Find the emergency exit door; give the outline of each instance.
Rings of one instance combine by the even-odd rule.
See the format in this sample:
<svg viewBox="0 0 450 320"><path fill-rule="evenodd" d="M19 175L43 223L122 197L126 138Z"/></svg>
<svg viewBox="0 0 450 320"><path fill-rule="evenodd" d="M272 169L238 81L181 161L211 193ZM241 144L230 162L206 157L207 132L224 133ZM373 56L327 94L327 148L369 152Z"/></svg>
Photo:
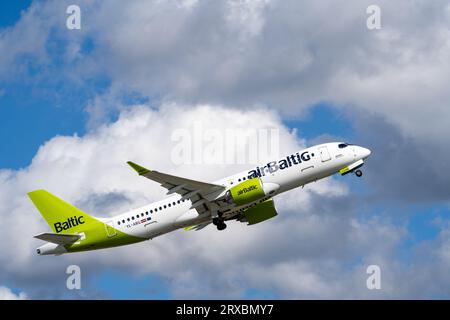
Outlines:
<svg viewBox="0 0 450 320"><path fill-rule="evenodd" d="M331 160L331 156L330 155L327 146L321 146L323 147L319 147L319 150L322 162L325 162Z"/></svg>
<svg viewBox="0 0 450 320"><path fill-rule="evenodd" d="M105 227L107 235L109 238L113 237L117 235L115 228L113 226L113 221L108 221L105 223Z"/></svg>

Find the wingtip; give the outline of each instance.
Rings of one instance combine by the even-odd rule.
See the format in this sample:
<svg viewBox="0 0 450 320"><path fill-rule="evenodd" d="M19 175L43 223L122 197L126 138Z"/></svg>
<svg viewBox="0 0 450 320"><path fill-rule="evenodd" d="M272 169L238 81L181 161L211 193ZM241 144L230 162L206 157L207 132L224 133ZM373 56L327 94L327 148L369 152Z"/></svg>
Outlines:
<svg viewBox="0 0 450 320"><path fill-rule="evenodd" d="M34 190L27 193L27 194L30 198L34 198L32 197L42 194L47 193L47 191L43 189L36 189L38 190Z"/></svg>
<svg viewBox="0 0 450 320"><path fill-rule="evenodd" d="M131 161L128 161L127 164L131 167L140 175L145 175L145 174L150 172L150 170L143 167Z"/></svg>

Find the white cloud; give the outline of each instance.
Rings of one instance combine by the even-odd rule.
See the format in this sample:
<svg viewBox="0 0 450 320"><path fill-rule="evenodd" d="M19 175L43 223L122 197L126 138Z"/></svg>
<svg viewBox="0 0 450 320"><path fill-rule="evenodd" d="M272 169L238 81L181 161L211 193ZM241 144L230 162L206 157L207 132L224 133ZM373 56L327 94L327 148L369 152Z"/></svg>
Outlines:
<svg viewBox="0 0 450 320"><path fill-rule="evenodd" d="M35 66L49 64L47 52L45 46L49 36L50 28L55 22L55 18L46 19L55 15L54 6L41 5L33 4L27 11L23 12L20 19L14 26L4 29L0 29L0 49L3 54L0 63L0 78L4 81L27 73L27 69L29 65Z"/></svg>
<svg viewBox="0 0 450 320"><path fill-rule="evenodd" d="M144 106L138 106L122 113L118 121L101 127L83 137L73 136L61 136L53 138L41 147L29 167L18 171L0 170L0 209L3 225L0 239L3 244L1 251L2 269L3 276L21 281L30 277L38 279L32 290L37 290L43 282L55 275L63 282L65 265L75 261L90 270L91 266L98 265L135 270L142 273L154 273L173 279L174 291L178 290L178 277L184 277L186 263L193 264L189 268L193 278L201 278L207 265L211 268L209 276L225 267L231 269L239 263L241 267L255 259L272 260L262 246L269 232L278 240L269 245L275 250L277 243L289 244L290 238L283 237L287 225L305 231L290 214L292 203L308 206L311 194L337 196L346 194L345 187L336 182L324 181L302 190L292 191L298 196L288 195L283 199L296 198L290 205L281 199L279 203L280 216L270 224L252 228L232 222L226 232L220 234L212 226L200 232L178 232L138 245L94 253L65 256L56 259L36 256L35 249L40 243L31 236L49 229L25 194L36 188L44 188L73 203L90 213L101 216L116 214L164 196L164 190L154 183L138 177L126 164L126 160L132 160L152 168L178 175L207 181L211 181L247 168L248 165L175 165L169 161L173 144L170 137L173 130L191 126L194 120L202 123L203 128L218 130L279 127L281 141L280 152L286 154L303 147L305 143L284 127L276 114L263 109L248 111L203 105L187 107L168 103L156 111ZM319 221L314 221L309 227L326 230L331 224L324 228ZM14 240L19 234L24 235L20 242ZM227 294L211 291L211 295ZM211 290L212 283L204 283ZM249 251L255 251L249 259ZM106 207L112 211L105 212ZM238 287L236 292L243 289Z"/></svg>
<svg viewBox="0 0 450 320"><path fill-rule="evenodd" d="M287 114L300 114L312 104L326 101L380 114L408 135L438 138L448 129L448 115L445 103L450 98L445 84L449 82L449 32L445 8L448 1L420 1L412 5L407 1L394 2L382 1L378 3L382 11L382 30L370 31L366 28L366 9L371 1L362 1L355 5L346 1L329 1L317 3L302 1L229 1L212 5L207 2L199 2L189 10L170 2L148 2L134 1L125 11L120 4L109 2L99 6L100 13L92 27L98 36L97 49L103 58L102 65L115 84L130 87L149 96L161 96L180 101L224 103L228 105L249 106L263 104Z"/></svg>
<svg viewBox="0 0 450 320"><path fill-rule="evenodd" d="M134 90L144 95L184 103L208 103L250 107L262 105L277 109L284 114L300 114L313 104L325 101L379 114L401 129L404 134L427 139L441 139L450 126L446 103L450 98L446 85L449 81L450 66L448 57L450 50L447 1L416 1L413 6L409 1L378 1L382 14L382 30L370 31L366 28L366 8L372 1L359 1L356 5L343 0L322 2L294 1L238 1L232 0L212 3L207 1L151 1L133 0L124 8L121 1L95 2L79 1L83 16L83 27L80 32L68 33L64 31L65 8L71 1L36 2L15 26L0 32L0 46L6 54L0 65L0 75L10 78L13 73L10 68L24 67L24 63L15 63L19 57L30 57L35 65L47 65L49 53L46 46L56 39L49 40L50 31L55 32L67 54L67 64L46 72L39 80L46 75L49 79L65 77L81 86L84 79L107 74L111 79L113 91L122 88ZM79 50L84 39L90 39L94 45L91 53L80 54ZM102 104L108 113L112 108Z"/></svg>
<svg viewBox="0 0 450 320"><path fill-rule="evenodd" d="M238 298L243 296L249 288L271 292L283 298L366 298L415 296L424 297L424 293L434 292L435 279L417 279L408 285L404 285L402 273L405 267L411 273L431 266L422 264L415 269L395 259L396 249L407 235L407 230L381 218L364 221L359 218L362 202L354 199L345 185L333 179L324 180L301 189L294 190L275 199L279 214L276 218L256 226L249 227L244 224L231 222L225 232L219 232L210 226L198 232L179 231L136 245L93 252L64 255L60 257L39 257L34 250L41 242L31 237L49 228L27 198L25 193L38 188L45 188L90 213L101 216L116 214L164 196L164 190L152 182L138 177L125 163L128 159L173 174L208 181L214 180L243 169L243 165L175 165L169 161L172 144L169 134L172 130L191 126L193 120L202 122L204 128L226 129L248 127L258 128L275 127L280 128L281 154L302 148L306 142L285 128L275 113L262 109L247 111L207 105L193 106L166 104L157 109L141 106L137 106L121 113L118 121L98 128L84 136L62 136L53 138L41 147L29 167L18 171L0 170L1 253L0 258L2 279L21 285L30 297L60 297L68 293L64 289L66 266L74 263L81 266L86 283L80 297L102 296L89 282L102 270L124 270L135 275L156 275L165 280L172 295L178 298ZM383 269L384 291L372 292L365 287L366 275L365 270L368 264L379 264ZM442 262L435 268L442 269L447 265L444 240L437 254ZM15 241L20 234L22 241Z"/></svg>
<svg viewBox="0 0 450 320"><path fill-rule="evenodd" d="M299 114L313 103L328 101L369 116L375 113L413 139L445 141L449 117L445 102L450 99L446 85L449 81L448 4L444 1L417 1L413 7L409 1L381 1L383 30L370 33L365 27L365 9L370 2L327 1L323 2L283 1L238 2L180 1L141 1L133 0L124 9L122 1L96 2L79 1L83 15L82 32L77 35L64 33L65 5L63 1L36 2L15 27L0 31L0 50L7 53L0 65L0 78L24 71L31 60L41 67L49 63L47 47L50 30L59 30L67 37L66 60L72 64L45 74L49 78L66 76L80 86L85 78L107 73L112 82L109 92L93 100L87 109L91 117L90 132L85 136L55 137L42 146L30 166L18 171L0 170L1 257L1 277L24 285L31 296L39 290L52 297L57 287L45 288L49 283L64 283L66 264L75 262L82 264L88 275L103 266L123 268L144 274L155 273L167 279L175 297L239 297L245 288L275 289L281 297L423 297L436 292L436 283L450 283L442 270L448 270L448 233L443 231L432 254L438 258L438 265L420 264L411 266L396 259L395 251L406 232L404 228L380 220L358 221L361 202L351 196L346 186L332 179L283 195L277 202L281 215L270 222L250 228L239 224L231 224L225 233L218 233L211 227L197 233L177 232L143 244L92 253L46 258L34 256L34 249L40 242L30 237L48 228L26 197L26 192L36 188L45 188L95 214L114 214L163 196L163 191L151 182L137 178L125 164L128 159L178 175L211 181L243 168L239 166L175 166L170 163L170 131L200 121L208 128L277 126L281 129L282 153L303 147L305 142L286 129L275 112L261 106L268 106L285 114ZM117 96L120 91L134 90L148 97L177 102L156 107L124 107ZM365 286L365 265L380 263L386 280L383 292L368 292ZM123 110L118 122L101 126L103 118L113 109ZM80 40L92 38L93 53L81 54ZM377 127L370 132L381 141L390 141L388 137L381 139ZM425 269L432 277L416 276ZM23 63L15 63L19 57L30 58ZM396 170L393 179L400 181Z"/></svg>
<svg viewBox="0 0 450 320"><path fill-rule="evenodd" d="M249 41L248 37L253 37L259 35L264 25L264 16L262 12L266 6L270 3L270 0L259 0L253 1L245 0L227 1L227 11L225 19L231 29L236 31L239 35L240 41Z"/></svg>
<svg viewBox="0 0 450 320"><path fill-rule="evenodd" d="M22 300L27 299L27 298L26 294L22 292L18 294L13 293L9 288L2 286L0 286L0 300Z"/></svg>

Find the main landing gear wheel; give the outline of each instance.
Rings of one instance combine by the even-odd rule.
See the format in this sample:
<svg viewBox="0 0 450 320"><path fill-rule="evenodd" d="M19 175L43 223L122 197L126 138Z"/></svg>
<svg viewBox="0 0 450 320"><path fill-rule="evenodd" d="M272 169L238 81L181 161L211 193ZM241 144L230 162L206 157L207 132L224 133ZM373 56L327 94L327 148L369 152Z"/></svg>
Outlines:
<svg viewBox="0 0 450 320"><path fill-rule="evenodd" d="M224 222L222 222L217 225L217 229L220 231L225 230L227 226Z"/></svg>
<svg viewBox="0 0 450 320"><path fill-rule="evenodd" d="M361 177L363 174L361 170L357 170L356 169L355 174L357 177Z"/></svg>
<svg viewBox="0 0 450 320"><path fill-rule="evenodd" d="M223 231L222 230L226 229L227 226L222 218L218 217L214 217L216 218L213 218L212 223L216 226L219 231Z"/></svg>

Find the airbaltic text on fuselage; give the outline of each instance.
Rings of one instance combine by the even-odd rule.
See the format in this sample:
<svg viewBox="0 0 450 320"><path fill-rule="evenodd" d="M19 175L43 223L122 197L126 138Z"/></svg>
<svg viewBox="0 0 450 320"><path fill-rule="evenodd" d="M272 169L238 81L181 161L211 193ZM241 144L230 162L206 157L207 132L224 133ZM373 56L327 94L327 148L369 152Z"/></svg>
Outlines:
<svg viewBox="0 0 450 320"><path fill-rule="evenodd" d="M238 195L241 195L246 193L257 189L258 188L257 185L252 185L246 188L241 189L238 191Z"/></svg>
<svg viewBox="0 0 450 320"><path fill-rule="evenodd" d="M248 172L248 179L265 176L267 172L267 174L273 173L279 170L283 170L292 166L295 165L301 164L302 162L306 162L310 160L314 155L314 153L310 154L307 150L301 154L298 152L278 161L273 161L268 163L263 167L258 167Z"/></svg>
<svg viewBox="0 0 450 320"><path fill-rule="evenodd" d="M58 233L64 230L66 230L79 225L85 223L84 218L84 216L80 216L78 217L76 216L68 218L66 221L60 222L58 222L54 223L54 227L57 234Z"/></svg>

